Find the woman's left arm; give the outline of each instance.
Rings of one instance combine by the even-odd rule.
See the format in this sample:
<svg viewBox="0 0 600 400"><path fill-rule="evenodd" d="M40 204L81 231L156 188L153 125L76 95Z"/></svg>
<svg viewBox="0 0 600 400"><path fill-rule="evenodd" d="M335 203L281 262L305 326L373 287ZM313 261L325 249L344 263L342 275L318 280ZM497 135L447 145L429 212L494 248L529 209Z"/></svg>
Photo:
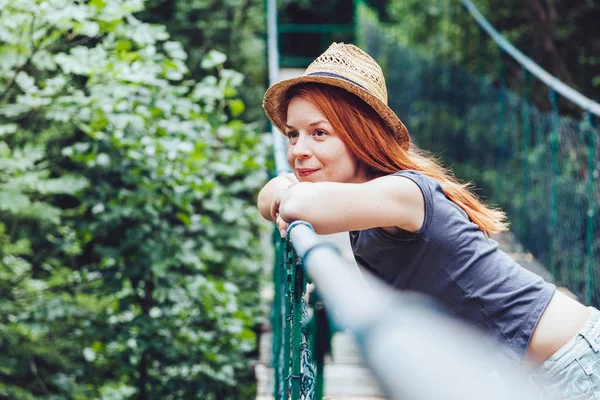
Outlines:
<svg viewBox="0 0 600 400"><path fill-rule="evenodd" d="M287 223L297 220L304 220L312 224L318 234L328 234L345 231L360 230L377 227L395 226L414 233L422 227L425 213L423 196L419 187L410 179L398 176L386 176L363 183L336 183L330 182L308 183L299 183L279 193L271 207L271 215L275 221L278 216Z"/></svg>

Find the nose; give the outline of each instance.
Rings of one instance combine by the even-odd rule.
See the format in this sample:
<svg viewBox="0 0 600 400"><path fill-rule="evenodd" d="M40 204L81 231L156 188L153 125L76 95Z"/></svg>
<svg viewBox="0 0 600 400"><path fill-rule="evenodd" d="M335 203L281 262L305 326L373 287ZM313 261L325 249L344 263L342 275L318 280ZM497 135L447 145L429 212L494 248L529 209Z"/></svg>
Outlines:
<svg viewBox="0 0 600 400"><path fill-rule="evenodd" d="M309 139L303 135L300 135L298 139L295 144L291 146L291 153L294 158L302 158L310 156L312 154L311 151Z"/></svg>

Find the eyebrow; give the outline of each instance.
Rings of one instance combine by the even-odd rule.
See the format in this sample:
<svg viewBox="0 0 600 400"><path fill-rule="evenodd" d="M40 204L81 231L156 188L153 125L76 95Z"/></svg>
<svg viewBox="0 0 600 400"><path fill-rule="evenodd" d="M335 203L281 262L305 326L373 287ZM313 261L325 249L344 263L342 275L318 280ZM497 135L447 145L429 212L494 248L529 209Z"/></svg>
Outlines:
<svg viewBox="0 0 600 400"><path fill-rule="evenodd" d="M319 120L314 122L313 122L308 125L310 126L314 126L320 123L324 123L323 122L327 123L329 121L323 120ZM285 124L287 125L284 125L288 128L294 128L293 126Z"/></svg>

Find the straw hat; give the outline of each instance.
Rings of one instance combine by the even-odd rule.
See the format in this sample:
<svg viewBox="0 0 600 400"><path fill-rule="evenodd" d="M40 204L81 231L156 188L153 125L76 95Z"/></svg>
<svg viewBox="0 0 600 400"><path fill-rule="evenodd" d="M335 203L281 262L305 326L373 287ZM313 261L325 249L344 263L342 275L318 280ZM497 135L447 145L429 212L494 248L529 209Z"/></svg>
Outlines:
<svg viewBox="0 0 600 400"><path fill-rule="evenodd" d="M390 128L392 132L397 134L403 148L408 149L410 141L409 133L403 123L387 105L387 93L384 76L380 67L372 57L354 45L341 43L333 43L327 50L309 65L303 76L281 81L273 85L266 91L263 102L263 107L268 118L281 132L285 132L285 125L287 110L284 104L286 93L293 85L310 82L326 84L342 88L357 96L371 106Z"/></svg>

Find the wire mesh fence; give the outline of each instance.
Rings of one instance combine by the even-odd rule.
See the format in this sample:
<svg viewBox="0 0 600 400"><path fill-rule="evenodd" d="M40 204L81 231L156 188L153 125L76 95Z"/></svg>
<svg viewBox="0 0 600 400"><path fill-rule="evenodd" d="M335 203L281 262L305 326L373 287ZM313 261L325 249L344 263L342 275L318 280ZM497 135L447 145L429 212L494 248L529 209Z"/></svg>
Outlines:
<svg viewBox="0 0 600 400"><path fill-rule="evenodd" d="M600 268L600 217L598 210L600 195L598 160L599 156L597 119L584 109L565 115L558 114L566 100L561 98L550 88L543 88L527 70L516 71L513 62L508 80L507 65L512 62L499 50L494 51L460 3L446 0L430 0L422 2L423 9L437 6L437 22L431 24L437 31L421 46L407 45L402 24L387 25L379 21L374 13L365 6L359 7L358 28L359 44L380 63L387 80L390 106L404 122L417 145L439 157L460 180L474 182L477 194L506 211L513 231L526 248L555 276L557 283L565 285L585 303L600 307ZM542 111L535 100L541 92L548 95Z"/></svg>

